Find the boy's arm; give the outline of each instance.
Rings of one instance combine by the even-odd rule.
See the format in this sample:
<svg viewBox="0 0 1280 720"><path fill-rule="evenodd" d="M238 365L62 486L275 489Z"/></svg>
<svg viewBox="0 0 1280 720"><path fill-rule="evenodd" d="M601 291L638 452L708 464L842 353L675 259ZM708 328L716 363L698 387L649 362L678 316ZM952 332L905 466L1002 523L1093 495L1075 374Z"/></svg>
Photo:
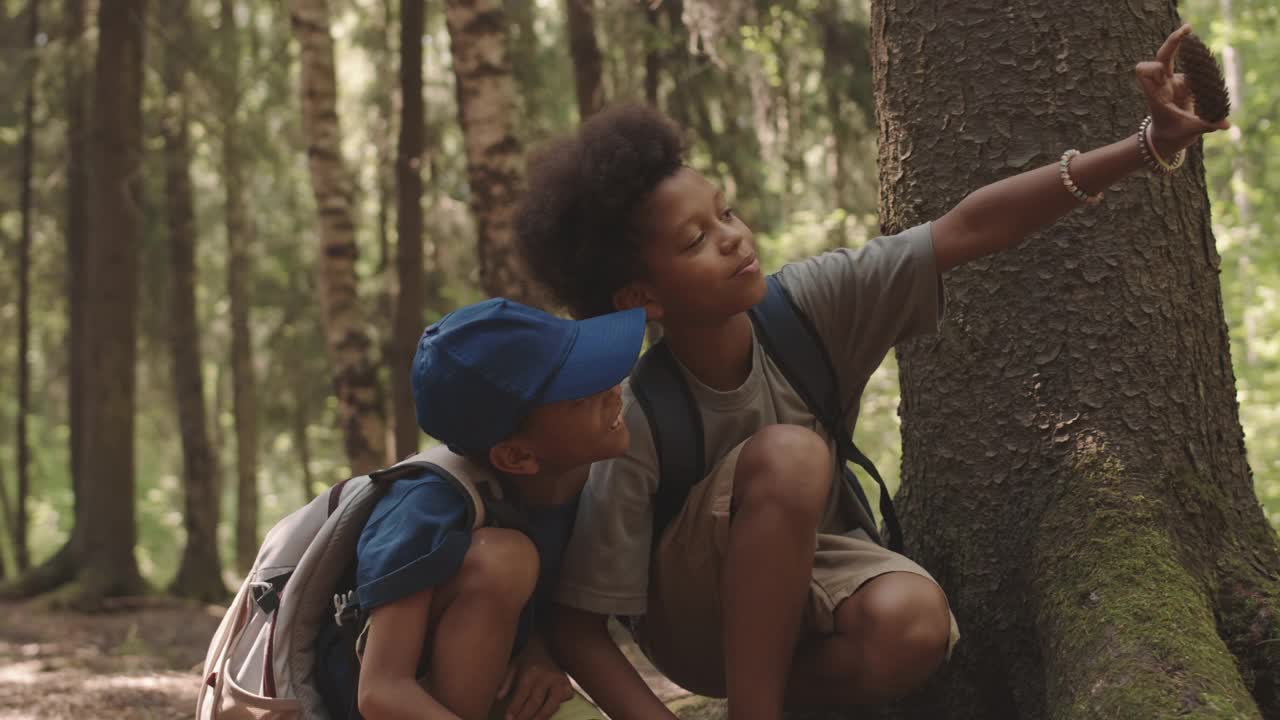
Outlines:
<svg viewBox="0 0 1280 720"><path fill-rule="evenodd" d="M425 691L417 681L416 671L426 636L433 590L428 589L375 608L370 615L370 624L361 663L358 690L358 705L361 715L368 720L457 720L456 716Z"/></svg>
<svg viewBox="0 0 1280 720"><path fill-rule="evenodd" d="M675 719L674 715L653 693L610 636L607 629L607 616L580 610L561 605L555 605L552 640L557 655L567 670L607 715L615 720L654 720L660 718Z"/></svg>
<svg viewBox="0 0 1280 720"><path fill-rule="evenodd" d="M934 249L939 271L945 271L969 261L1013 246L1030 234L1054 222L1080 204L1063 186L1055 163L986 186L972 193L933 224ZM1170 159L1180 150L1194 143L1202 134L1228 127L1226 119L1216 124L1206 123L1191 112L1190 96L1182 77L1173 73L1173 62L1178 46L1191 28L1184 25L1167 39L1158 52L1155 60L1138 64L1135 71L1150 108L1152 138L1161 157ZM1144 166L1136 134L1125 139L1075 157L1070 164L1070 176L1077 186L1087 194L1097 193Z"/></svg>
<svg viewBox="0 0 1280 720"><path fill-rule="evenodd" d="M551 717L562 704L573 696L573 689L564 671L551 655L543 636L549 630L537 627L530 635L527 643L514 662L498 694L498 699L506 704L504 716L509 720L545 720Z"/></svg>

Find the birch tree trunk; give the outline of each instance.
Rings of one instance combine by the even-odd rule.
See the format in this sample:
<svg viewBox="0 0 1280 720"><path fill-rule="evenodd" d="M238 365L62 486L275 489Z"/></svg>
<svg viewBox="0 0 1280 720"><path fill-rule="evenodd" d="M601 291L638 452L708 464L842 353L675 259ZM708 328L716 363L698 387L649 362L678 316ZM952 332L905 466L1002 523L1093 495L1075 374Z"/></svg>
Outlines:
<svg viewBox="0 0 1280 720"><path fill-rule="evenodd" d="M341 131L336 106L337 95L333 41L330 33L328 1L324 0L290 0L292 27L301 51L302 120L308 146L308 158L319 223L319 291L335 390L348 460L353 474L363 474L387 464L384 406L369 335L359 301L355 261L357 256L351 182L341 156Z"/></svg>
<svg viewBox="0 0 1280 720"><path fill-rule="evenodd" d="M538 304L534 286L521 266L513 244L512 217L521 182L521 147L513 131L515 87L507 52L506 23L502 7L496 0L446 0L445 6L458 99L459 117L464 136L470 191L469 203L476 222L481 287L489 296L503 296L529 304Z"/></svg>

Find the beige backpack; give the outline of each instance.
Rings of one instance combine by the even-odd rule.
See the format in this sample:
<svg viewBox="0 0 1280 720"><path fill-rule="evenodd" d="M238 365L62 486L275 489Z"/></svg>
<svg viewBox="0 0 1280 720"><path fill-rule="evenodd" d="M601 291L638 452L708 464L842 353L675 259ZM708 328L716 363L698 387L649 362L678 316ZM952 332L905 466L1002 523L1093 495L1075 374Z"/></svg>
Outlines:
<svg viewBox="0 0 1280 720"><path fill-rule="evenodd" d="M336 594L341 577L354 560L358 538L376 503L390 483L432 471L457 485L471 500L471 524L474 529L486 523L486 498L501 499L501 488L488 470L442 447L435 447L391 467L337 483L307 505L280 520L265 537L254 564L215 632L206 656L196 711L196 720L293 720L302 718L332 720L314 683L316 635L327 612L342 614L348 597Z"/></svg>

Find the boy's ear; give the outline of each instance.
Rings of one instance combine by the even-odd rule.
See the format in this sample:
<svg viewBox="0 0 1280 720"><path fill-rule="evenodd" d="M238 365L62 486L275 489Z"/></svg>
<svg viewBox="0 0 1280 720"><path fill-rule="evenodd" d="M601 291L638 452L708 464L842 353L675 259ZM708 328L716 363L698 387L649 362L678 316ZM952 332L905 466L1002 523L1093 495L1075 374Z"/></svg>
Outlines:
<svg viewBox="0 0 1280 720"><path fill-rule="evenodd" d="M493 446L488 453L490 462L496 470L509 475L531 475L539 472L539 464L536 456L529 445L517 438L508 438Z"/></svg>
<svg viewBox="0 0 1280 720"><path fill-rule="evenodd" d="M642 307L646 310L646 321L652 321L661 320L664 311L651 290L646 286L636 281L614 292L612 298L615 309L619 311Z"/></svg>

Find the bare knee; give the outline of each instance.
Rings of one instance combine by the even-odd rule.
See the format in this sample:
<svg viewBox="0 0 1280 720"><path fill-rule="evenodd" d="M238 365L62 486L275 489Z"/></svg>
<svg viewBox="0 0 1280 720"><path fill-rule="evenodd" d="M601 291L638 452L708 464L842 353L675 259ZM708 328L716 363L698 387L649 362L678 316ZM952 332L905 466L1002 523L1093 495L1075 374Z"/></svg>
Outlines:
<svg viewBox="0 0 1280 720"><path fill-rule="evenodd" d="M535 547L528 537L515 530L496 528L481 528L474 531L470 546L454 579L456 595L471 598L480 597L501 603L503 607L519 612L533 592L539 571L539 558Z"/></svg>
<svg viewBox="0 0 1280 720"><path fill-rule="evenodd" d="M904 691L924 680L944 659L950 639L951 619L946 597L939 586L927 578L907 572L894 572L875 578L855 594L856 606L855 622L862 635L874 648L870 654L878 659L879 671L886 679L897 678L906 686L896 689Z"/></svg>
<svg viewBox="0 0 1280 720"><path fill-rule="evenodd" d="M740 452L735 471L734 508L761 504L808 519L816 525L827 503L833 470L830 451L825 440L811 430L797 425L772 425L761 429L746 442Z"/></svg>

